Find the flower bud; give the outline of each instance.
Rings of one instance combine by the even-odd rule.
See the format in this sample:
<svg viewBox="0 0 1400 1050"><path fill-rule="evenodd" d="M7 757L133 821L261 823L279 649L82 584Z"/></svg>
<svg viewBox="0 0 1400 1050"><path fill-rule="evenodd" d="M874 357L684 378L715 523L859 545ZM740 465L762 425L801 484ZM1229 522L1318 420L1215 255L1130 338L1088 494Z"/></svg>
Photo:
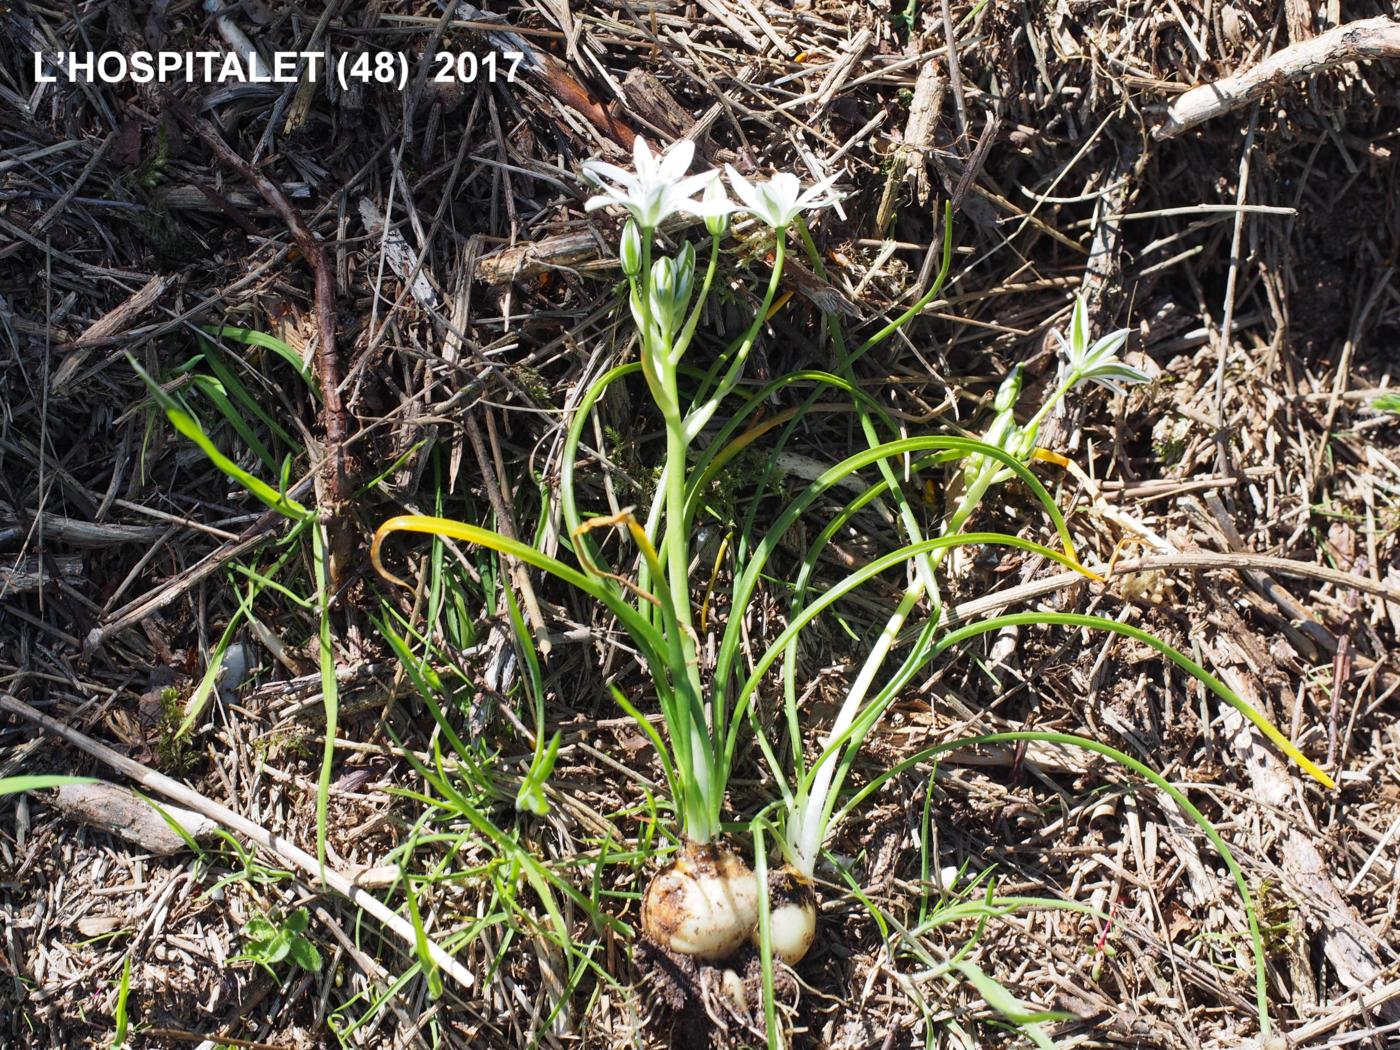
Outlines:
<svg viewBox="0 0 1400 1050"><path fill-rule="evenodd" d="M693 288L696 263L696 257L693 245L687 242L682 248L675 261L675 287L673 295L674 306L677 313L683 312L689 301Z"/></svg>
<svg viewBox="0 0 1400 1050"><path fill-rule="evenodd" d="M642 246L640 232L635 222L629 219L623 230L619 248L619 256L624 273L630 277L635 277L641 272Z"/></svg>
<svg viewBox="0 0 1400 1050"><path fill-rule="evenodd" d="M664 300L669 304L675 285L675 265L673 259L663 257L653 261L650 277L650 286L653 300Z"/></svg>
<svg viewBox="0 0 1400 1050"><path fill-rule="evenodd" d="M1038 435L1038 427L1032 429L1016 426L1003 444L1003 448L1022 461L1028 461L1036 449L1036 439Z"/></svg>
<svg viewBox="0 0 1400 1050"><path fill-rule="evenodd" d="M704 204L715 209L717 213L706 216L704 221L708 231L714 238L722 237L728 230L730 221L729 212L730 202L721 180L717 177L711 180L705 191L703 199Z"/></svg>
<svg viewBox="0 0 1400 1050"><path fill-rule="evenodd" d="M671 258L660 258L653 263L650 276L649 305L653 319L661 332L669 334L674 328L674 299L676 284L676 266Z"/></svg>
<svg viewBox="0 0 1400 1050"><path fill-rule="evenodd" d="M1023 368L1021 364L1017 364L998 389L994 402L994 410L999 413L1006 412L1014 408L1020 396L1023 379Z"/></svg>

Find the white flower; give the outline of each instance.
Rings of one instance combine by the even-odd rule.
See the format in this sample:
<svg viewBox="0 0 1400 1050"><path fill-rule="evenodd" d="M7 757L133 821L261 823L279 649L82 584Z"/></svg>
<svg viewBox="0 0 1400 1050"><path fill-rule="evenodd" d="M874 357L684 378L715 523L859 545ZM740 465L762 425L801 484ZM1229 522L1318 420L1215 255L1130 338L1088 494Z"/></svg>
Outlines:
<svg viewBox="0 0 1400 1050"><path fill-rule="evenodd" d="M1075 383L1083 381L1093 382L1119 394L1125 393L1126 386L1148 382L1149 376L1115 357L1126 342L1129 330L1122 329L1106 334L1093 343L1089 343L1087 305L1081 296L1076 301L1072 315L1069 338L1057 330L1054 334L1064 358L1061 375Z"/></svg>
<svg viewBox="0 0 1400 1050"><path fill-rule="evenodd" d="M605 162L594 160L585 161L582 166L584 178L602 192L586 201L585 210L589 212L612 204L626 208L643 231L653 230L672 214L682 212L701 217L719 213L718 208L733 209L727 200L722 204L695 199L719 174L714 170L691 176L684 175L694 156L694 143L686 139L675 143L658 157L654 156L643 138L637 137L634 148L635 174Z"/></svg>
<svg viewBox="0 0 1400 1050"><path fill-rule="evenodd" d="M785 229L804 211L830 206L840 200L840 195L830 190L837 176L832 176L804 190L798 178L790 173L779 173L767 182L756 184L746 179L730 164L726 168L730 184L745 210L774 229Z"/></svg>
<svg viewBox="0 0 1400 1050"><path fill-rule="evenodd" d="M712 213L706 216L704 221L708 231L715 238L721 237L728 231L730 213L736 209L725 192L722 181L716 176L705 189L704 202L715 209Z"/></svg>

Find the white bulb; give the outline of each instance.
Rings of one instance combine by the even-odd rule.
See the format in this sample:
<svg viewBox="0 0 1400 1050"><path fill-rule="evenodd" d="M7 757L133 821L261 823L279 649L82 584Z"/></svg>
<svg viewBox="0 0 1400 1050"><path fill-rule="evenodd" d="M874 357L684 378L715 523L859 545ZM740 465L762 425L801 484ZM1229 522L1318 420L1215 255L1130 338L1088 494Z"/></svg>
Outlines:
<svg viewBox="0 0 1400 1050"><path fill-rule="evenodd" d="M687 844L676 859L654 877L644 895L642 909L643 930L651 940L672 951L710 961L725 959L747 939L756 924L758 907L756 878L743 860L723 846Z"/></svg>
<svg viewBox="0 0 1400 1050"><path fill-rule="evenodd" d="M795 965L805 957L815 939L817 912L815 895L810 879L789 865L769 878L769 919L770 941L774 955L789 965ZM759 931L755 930L753 938L755 945L759 944Z"/></svg>
<svg viewBox="0 0 1400 1050"><path fill-rule="evenodd" d="M815 937L816 925L816 912L814 903L799 903L782 904L770 913L771 941L774 954L790 965L794 965L806 955Z"/></svg>

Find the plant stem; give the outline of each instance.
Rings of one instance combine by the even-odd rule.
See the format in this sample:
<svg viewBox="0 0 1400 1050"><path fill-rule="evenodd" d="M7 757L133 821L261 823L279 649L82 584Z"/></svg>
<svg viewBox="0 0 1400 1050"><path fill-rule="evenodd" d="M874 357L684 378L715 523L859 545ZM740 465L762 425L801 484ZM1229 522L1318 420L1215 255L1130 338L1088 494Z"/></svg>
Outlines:
<svg viewBox="0 0 1400 1050"><path fill-rule="evenodd" d="M1080 376L1078 372L1071 372L1046 401L1027 424L1023 430L1032 440L1038 431L1039 427L1052 409L1079 380Z"/></svg>
<svg viewBox="0 0 1400 1050"><path fill-rule="evenodd" d="M685 518L687 442L683 420L677 411L665 413L667 444L665 478L665 526L663 546L669 593L680 634L679 643L685 664L684 681L673 683L678 690L690 690L697 699L703 696L690 600L688 539ZM713 768L716 750L709 725L696 723L692 716L689 727L693 760L690 771L697 805L687 804L686 834L693 842L705 843L713 837L720 802L713 797L717 771ZM668 377L674 392L675 377L673 369Z"/></svg>
<svg viewBox="0 0 1400 1050"><path fill-rule="evenodd" d="M816 862L826 830L823 819L827 799L836 769L835 755L828 754L829 750L851 726L882 664L908 617L924 594L925 587L921 576L916 576L872 648L856 680L852 685L828 734L823 753L826 758L816 769L810 793L798 803L796 842L792 842L796 866L809 877L814 873ZM848 746L858 746L860 741L853 739Z"/></svg>
<svg viewBox="0 0 1400 1050"><path fill-rule="evenodd" d="M822 843L830 829L828 817L833 808L831 796L840 785L834 780L841 752L850 753L860 747L869 729L852 734L842 745L841 739L856 720L879 670L910 615L925 593L927 577L920 572L906 590L898 606L866 658L827 735L814 770L811 790L800 794L788 827L789 841L794 853L794 864L809 877L813 875ZM944 526L942 536L957 534L982 500L995 477L995 460L981 470ZM928 575L932 576L952 547L935 550L928 557Z"/></svg>
<svg viewBox="0 0 1400 1050"><path fill-rule="evenodd" d="M767 318L778 289L784 266L786 249L786 229L778 230L773 267L762 303L737 347L725 372L712 394L708 394L707 383L702 385L695 404L687 415L685 422L687 436L691 439L697 436L741 378L746 360L756 341L758 333Z"/></svg>
<svg viewBox="0 0 1400 1050"><path fill-rule="evenodd" d="M710 254L704 278L698 296L693 304L688 318L672 348L672 355L677 363L690 344L702 313L704 305L708 297L716 271L719 251L720 237L712 236Z"/></svg>

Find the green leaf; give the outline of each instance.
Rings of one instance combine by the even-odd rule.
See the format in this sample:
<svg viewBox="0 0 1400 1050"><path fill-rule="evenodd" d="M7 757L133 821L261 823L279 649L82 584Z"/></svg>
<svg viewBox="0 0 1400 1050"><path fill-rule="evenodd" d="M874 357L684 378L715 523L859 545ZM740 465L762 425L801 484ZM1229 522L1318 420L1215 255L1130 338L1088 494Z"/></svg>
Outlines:
<svg viewBox="0 0 1400 1050"><path fill-rule="evenodd" d="M320 676L325 724L323 753L317 785L316 804L316 837L318 862L323 869L325 865L328 819L328 804L339 711L338 680L336 675L335 652L332 643L330 617L331 588L329 578L329 553L325 527L318 522L312 529L312 551L319 622L318 643Z"/></svg>
<svg viewBox="0 0 1400 1050"><path fill-rule="evenodd" d="M1387 393L1375 398L1371 403L1371 407L1377 410L1400 413L1400 393Z"/></svg>
<svg viewBox="0 0 1400 1050"><path fill-rule="evenodd" d="M158 382L152 377L128 354L129 363L146 384L152 396L161 407L176 430L196 444L211 462L222 472L268 506L294 520L301 521L311 516L311 511L299 503L289 498L239 466L220 451L204 431L196 419L187 412L178 401L163 390Z"/></svg>
<svg viewBox="0 0 1400 1050"><path fill-rule="evenodd" d="M1336 781L1306 756L1263 715L1213 675L1168 643L1141 629L1105 617L1072 613L1037 613L1009 614L985 619L957 629L944 636L930 652L930 659L972 637L1010 626L1033 625L1056 625L1103 630L1124 635L1151 647L1191 675L1243 715L1300 768L1325 788L1334 790Z"/></svg>
<svg viewBox="0 0 1400 1050"><path fill-rule="evenodd" d="M55 788L61 786L96 782L94 778L53 775L29 775L23 776L0 778L0 796Z"/></svg>
<svg viewBox="0 0 1400 1050"><path fill-rule="evenodd" d="M290 955L293 962L303 969L313 973L318 973L322 966L322 959L318 950L310 941L303 937L298 936L293 938L290 943Z"/></svg>
<svg viewBox="0 0 1400 1050"><path fill-rule="evenodd" d="M1024 1033L1038 1047L1048 1050L1052 1050L1055 1045L1039 1028L1038 1021L1066 1019L1074 1016L1062 1012L1030 1010L1011 992L973 963L966 961L961 961L955 964L957 968L976 989L988 1006L1016 1025L1021 1026Z"/></svg>
<svg viewBox="0 0 1400 1050"><path fill-rule="evenodd" d="M265 949L259 960L269 965L282 961L290 953L290 939L278 930Z"/></svg>
<svg viewBox="0 0 1400 1050"><path fill-rule="evenodd" d="M111 1046L113 1050L123 1047L126 1043L129 1024L129 1018L127 1005L130 988L131 957L129 953L125 958L114 1011L115 1029L114 1037Z"/></svg>
<svg viewBox="0 0 1400 1050"><path fill-rule="evenodd" d="M430 996L435 1000L441 997L445 989L440 968L429 951L427 934L418 905L417 895L411 881L405 884L409 909L415 936L415 953L427 979Z"/></svg>
<svg viewBox="0 0 1400 1050"><path fill-rule="evenodd" d="M562 740L562 732L556 731L546 748L538 754L518 790L515 805L517 810L524 810L543 817L549 812L549 804L543 790L544 783L550 778Z"/></svg>
<svg viewBox="0 0 1400 1050"><path fill-rule="evenodd" d="M204 331L212 335L237 341L271 350L291 365L314 390L315 386L312 375L299 354L285 342L269 334L243 328L224 326L205 326Z"/></svg>
<svg viewBox="0 0 1400 1050"><path fill-rule="evenodd" d="M232 427L239 437L264 465L270 468L276 468L276 460L228 397L224 386L218 379L205 375L193 375L190 381L191 385L205 396Z"/></svg>

